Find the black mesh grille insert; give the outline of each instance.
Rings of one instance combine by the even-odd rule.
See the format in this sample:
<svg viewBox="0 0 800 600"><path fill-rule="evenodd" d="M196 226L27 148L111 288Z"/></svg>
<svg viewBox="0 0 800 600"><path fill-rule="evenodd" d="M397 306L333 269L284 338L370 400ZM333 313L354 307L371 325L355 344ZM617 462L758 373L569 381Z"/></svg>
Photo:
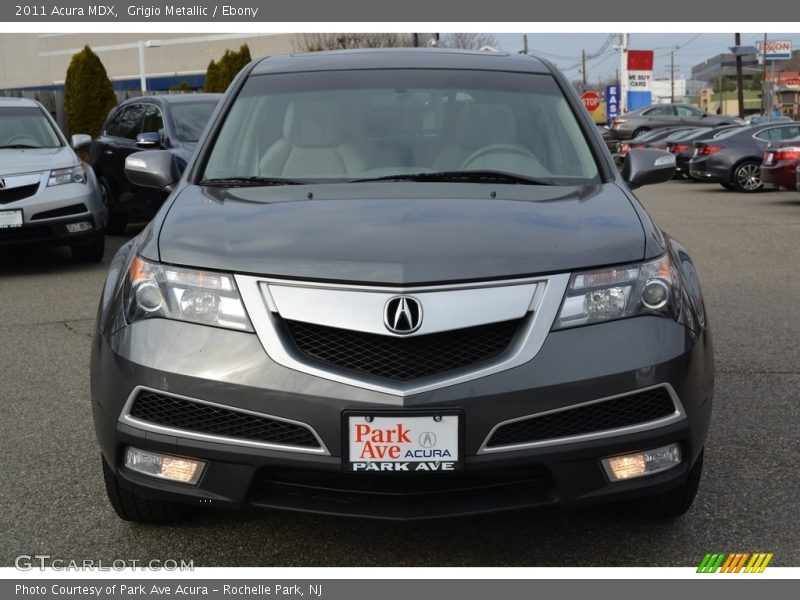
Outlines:
<svg viewBox="0 0 800 600"><path fill-rule="evenodd" d="M656 388L644 392L592 404L511 423L499 427L488 442L487 447L493 447L536 442L543 440L585 434L639 424L665 417L675 413L675 407L669 394L665 388Z"/></svg>
<svg viewBox="0 0 800 600"><path fill-rule="evenodd" d="M12 188L0 189L0 204L5 204L17 201L34 195L38 189L39 183Z"/></svg>
<svg viewBox="0 0 800 600"><path fill-rule="evenodd" d="M474 364L495 357L504 351L512 341L522 319L430 334L410 337L397 337L366 333L295 321L285 321L289 333L301 353L310 358L329 365L400 381L404 381L433 375Z"/></svg>
<svg viewBox="0 0 800 600"><path fill-rule="evenodd" d="M258 416L173 397L148 391L141 391L135 400L129 414L136 418L167 427L231 438L236 438L276 444L314 448L319 448L320 444L310 430L303 426L278 420L263 416Z"/></svg>

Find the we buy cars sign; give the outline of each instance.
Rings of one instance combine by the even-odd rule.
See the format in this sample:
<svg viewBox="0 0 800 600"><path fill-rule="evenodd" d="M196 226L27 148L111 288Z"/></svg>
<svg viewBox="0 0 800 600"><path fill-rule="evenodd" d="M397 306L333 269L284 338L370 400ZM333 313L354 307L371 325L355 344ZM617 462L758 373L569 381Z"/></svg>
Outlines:
<svg viewBox="0 0 800 600"><path fill-rule="evenodd" d="M589 112L593 112L600 106L601 100L599 95L595 92L591 91L587 91L582 94L581 99L584 105Z"/></svg>

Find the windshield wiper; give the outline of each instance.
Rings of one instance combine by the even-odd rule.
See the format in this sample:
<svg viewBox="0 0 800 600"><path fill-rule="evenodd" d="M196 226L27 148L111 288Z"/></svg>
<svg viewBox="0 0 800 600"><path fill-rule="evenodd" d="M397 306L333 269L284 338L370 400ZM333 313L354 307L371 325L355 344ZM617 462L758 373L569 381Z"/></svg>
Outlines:
<svg viewBox="0 0 800 600"><path fill-rule="evenodd" d="M6 145L0 146L0 149L37 149L44 148L44 146L37 146L25 144L12 144L10 145Z"/></svg>
<svg viewBox="0 0 800 600"><path fill-rule="evenodd" d="M288 185L304 185L305 182L298 180L276 177L268 177L248 176L246 177L231 177L204 179L199 182L199 185L208 186L233 187Z"/></svg>
<svg viewBox="0 0 800 600"><path fill-rule="evenodd" d="M382 181L457 182L493 183L505 183L529 185L556 185L551 179L536 178L519 174L492 170L466 170L462 171L447 171L389 175L385 176L352 180L350 183Z"/></svg>

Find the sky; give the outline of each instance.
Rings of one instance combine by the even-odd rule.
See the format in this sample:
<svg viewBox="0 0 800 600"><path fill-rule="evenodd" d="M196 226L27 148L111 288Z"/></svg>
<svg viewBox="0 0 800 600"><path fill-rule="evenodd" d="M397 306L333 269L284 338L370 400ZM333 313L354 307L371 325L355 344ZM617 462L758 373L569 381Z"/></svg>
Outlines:
<svg viewBox="0 0 800 600"><path fill-rule="evenodd" d="M629 35L630 49L655 50L654 78L669 77L670 49L677 47L674 58L676 79L680 76L690 77L692 66L718 54L729 52L728 47L735 44L734 34L708 33L633 33ZM608 37L609 33L528 33L528 50L551 60L571 79L580 79L581 50L585 49L589 55L601 49ZM587 61L587 78L589 85L605 78L615 76L619 61L619 52L610 46L599 57ZM495 37L501 50L518 53L522 48L522 34L496 33ZM769 33L768 40L792 40L794 49L800 49L800 33ZM763 34L753 33L742 33L742 45L754 45L757 40L763 40Z"/></svg>

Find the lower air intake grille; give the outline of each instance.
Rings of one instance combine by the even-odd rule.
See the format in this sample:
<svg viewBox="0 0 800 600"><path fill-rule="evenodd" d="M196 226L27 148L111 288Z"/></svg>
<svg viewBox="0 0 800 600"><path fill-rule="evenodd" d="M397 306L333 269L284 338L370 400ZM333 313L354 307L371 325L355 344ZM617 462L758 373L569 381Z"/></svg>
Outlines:
<svg viewBox="0 0 800 600"><path fill-rule="evenodd" d="M515 335L523 319L519 319L455 330L412 337L395 337L354 331L295 321L285 321L289 333L299 351L308 358L333 366L399 381L405 381L438 374L447 371L476 364L499 355L508 347Z"/></svg>
<svg viewBox="0 0 800 600"><path fill-rule="evenodd" d="M320 444L310 430L302 425L286 422L265 416L260 416L178 398L149 391L142 391L136 398L129 413L132 417L162 426L194 432L273 444L311 448L319 448Z"/></svg>
<svg viewBox="0 0 800 600"><path fill-rule="evenodd" d="M6 204L30 197L36 193L39 187L39 183L11 188L0 189L0 204Z"/></svg>
<svg viewBox="0 0 800 600"><path fill-rule="evenodd" d="M500 426L492 435L487 445L488 448L530 443L552 439L592 433L642 424L672 415L676 409L672 399L666 389L662 387L622 397L513 422Z"/></svg>

